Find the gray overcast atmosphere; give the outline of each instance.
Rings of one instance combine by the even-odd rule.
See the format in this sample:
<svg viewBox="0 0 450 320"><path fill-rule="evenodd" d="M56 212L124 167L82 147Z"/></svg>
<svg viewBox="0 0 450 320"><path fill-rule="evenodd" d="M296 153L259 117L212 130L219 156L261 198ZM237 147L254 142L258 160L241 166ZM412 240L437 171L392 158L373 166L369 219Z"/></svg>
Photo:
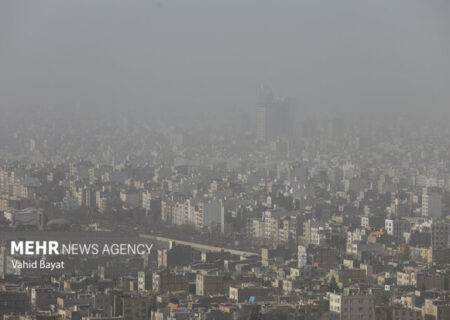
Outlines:
<svg viewBox="0 0 450 320"><path fill-rule="evenodd" d="M258 86L269 84L276 94L295 97L300 110L332 109L336 112L361 109L446 110L450 105L450 0L401 0L265 1L147 0L31 1L1 0L0 8L0 108L8 118L8 110L25 111L43 108L95 110L101 113L106 110L157 110L222 111L251 110L255 106Z"/></svg>

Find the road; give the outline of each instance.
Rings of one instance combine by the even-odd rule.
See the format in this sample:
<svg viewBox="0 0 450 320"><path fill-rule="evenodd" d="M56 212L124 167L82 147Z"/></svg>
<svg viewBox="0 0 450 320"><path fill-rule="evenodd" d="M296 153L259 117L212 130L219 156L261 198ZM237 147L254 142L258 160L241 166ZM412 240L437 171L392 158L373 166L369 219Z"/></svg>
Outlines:
<svg viewBox="0 0 450 320"><path fill-rule="evenodd" d="M244 251L234 249L218 247L215 246L198 243L193 242L174 239L160 236L156 236L148 234L139 234L140 237L144 239L149 239L162 242L168 242L173 241L178 244L187 245L200 250L219 252L222 250L230 253L234 255L246 256L246 257L250 256L259 255L259 254L254 252Z"/></svg>

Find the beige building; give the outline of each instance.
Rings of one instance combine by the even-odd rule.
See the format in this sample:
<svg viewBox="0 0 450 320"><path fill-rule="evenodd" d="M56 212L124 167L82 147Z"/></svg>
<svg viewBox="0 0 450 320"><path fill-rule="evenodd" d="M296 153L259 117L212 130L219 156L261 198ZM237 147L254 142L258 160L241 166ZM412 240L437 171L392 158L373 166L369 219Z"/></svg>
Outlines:
<svg viewBox="0 0 450 320"><path fill-rule="evenodd" d="M423 318L421 309L414 309L398 307L394 307L392 310L392 320L422 320Z"/></svg>
<svg viewBox="0 0 450 320"><path fill-rule="evenodd" d="M152 288L155 293L175 292L178 291L188 291L188 280L187 276L169 273L167 270L161 272L153 274L152 279Z"/></svg>
<svg viewBox="0 0 450 320"><path fill-rule="evenodd" d="M375 319L374 296L370 293L364 293L357 290L349 290L347 287L342 294L330 293L329 296L329 303L330 319L337 320L368 320Z"/></svg>
<svg viewBox="0 0 450 320"><path fill-rule="evenodd" d="M224 276L216 275L211 275L197 274L196 279L196 295L203 296L222 294L224 294L228 292L231 280L227 280Z"/></svg>
<svg viewBox="0 0 450 320"><path fill-rule="evenodd" d="M426 299L424 305L422 309L424 317L424 319L435 320L447 320L449 319L450 311L450 300L436 300Z"/></svg>
<svg viewBox="0 0 450 320"><path fill-rule="evenodd" d="M337 268L335 269L331 269L329 275L330 278L334 277L338 285L341 289L348 286L352 283L359 282L363 282L367 280L366 270L362 269Z"/></svg>
<svg viewBox="0 0 450 320"><path fill-rule="evenodd" d="M147 297L139 297L132 296L128 297L122 297L122 316L127 320L150 320L150 314L149 310L150 306L150 299Z"/></svg>

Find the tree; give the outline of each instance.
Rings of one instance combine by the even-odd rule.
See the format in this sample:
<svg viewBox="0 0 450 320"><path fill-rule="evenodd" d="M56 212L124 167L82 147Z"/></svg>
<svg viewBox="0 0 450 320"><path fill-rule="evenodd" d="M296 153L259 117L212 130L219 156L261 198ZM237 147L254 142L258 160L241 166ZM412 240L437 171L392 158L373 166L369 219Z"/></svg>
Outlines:
<svg viewBox="0 0 450 320"><path fill-rule="evenodd" d="M336 280L334 276L332 276L329 282L329 287L331 292L339 292L339 290L340 290Z"/></svg>

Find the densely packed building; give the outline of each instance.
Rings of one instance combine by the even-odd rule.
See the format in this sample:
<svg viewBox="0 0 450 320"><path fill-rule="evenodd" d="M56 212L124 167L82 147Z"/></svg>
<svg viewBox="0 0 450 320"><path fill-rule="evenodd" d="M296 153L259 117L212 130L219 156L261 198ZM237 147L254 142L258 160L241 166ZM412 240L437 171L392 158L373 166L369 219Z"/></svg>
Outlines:
<svg viewBox="0 0 450 320"><path fill-rule="evenodd" d="M264 127L270 124L268 106L260 110L257 136L251 125L222 135L177 129L164 125L150 129L136 120L117 132L98 125L103 134L86 132L83 142L63 133L59 138L64 144L58 149L54 138L39 130L32 138L22 134L0 149L0 313L4 319L121 320L230 319L424 319L446 320L450 312L450 194L449 129L446 125L405 128L405 123L379 124L313 119L297 128L287 128L279 134ZM61 257L67 263L63 272L13 267L22 259L8 248L11 238L109 241L140 240L154 243L155 248L150 255ZM41 257L50 264L55 257Z"/></svg>

